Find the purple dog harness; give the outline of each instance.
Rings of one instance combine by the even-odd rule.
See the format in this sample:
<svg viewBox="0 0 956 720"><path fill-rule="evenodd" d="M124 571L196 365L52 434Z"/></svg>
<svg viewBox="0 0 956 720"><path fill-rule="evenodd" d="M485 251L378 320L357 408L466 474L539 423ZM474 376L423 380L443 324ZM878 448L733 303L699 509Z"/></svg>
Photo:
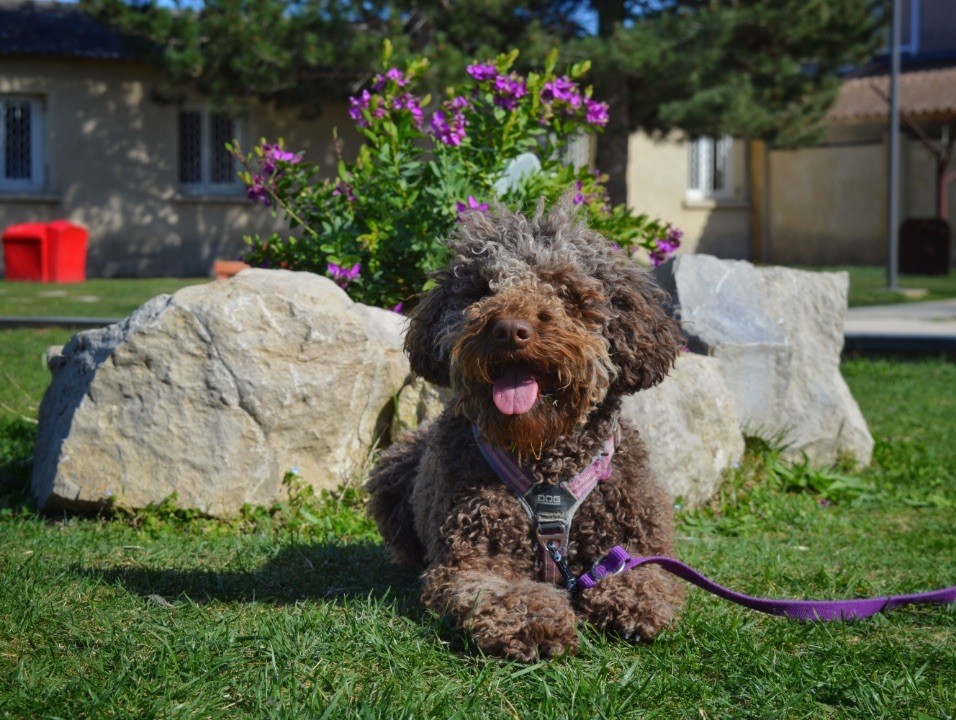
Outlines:
<svg viewBox="0 0 956 720"><path fill-rule="evenodd" d="M554 583L561 577L567 589L592 588L603 579L646 564L654 564L716 596L756 611L806 621L825 621L864 618L910 603L933 603L944 604L956 602L956 586L915 594L845 600L790 600L752 597L723 587L682 562L666 556L631 556L622 546L615 546L587 572L576 579L568 568L566 560L571 524L574 514L594 487L610 476L615 443L613 436L606 441L603 449L589 466L568 481L557 484L536 483L529 470L516 462L511 454L484 441L477 428L473 426L473 434L483 456L500 480L511 489L531 519L539 548L539 557L543 580Z"/></svg>
<svg viewBox="0 0 956 720"><path fill-rule="evenodd" d="M539 564L544 582L556 583L562 576L566 583L572 579L561 559L567 553L572 518L581 504L599 482L610 477L615 441L613 434L604 444L602 450L591 464L570 480L554 485L547 483L537 483L528 469L515 461L510 453L489 444L481 438L477 427L473 426L473 434L483 456L502 482L509 487L531 519L539 546Z"/></svg>

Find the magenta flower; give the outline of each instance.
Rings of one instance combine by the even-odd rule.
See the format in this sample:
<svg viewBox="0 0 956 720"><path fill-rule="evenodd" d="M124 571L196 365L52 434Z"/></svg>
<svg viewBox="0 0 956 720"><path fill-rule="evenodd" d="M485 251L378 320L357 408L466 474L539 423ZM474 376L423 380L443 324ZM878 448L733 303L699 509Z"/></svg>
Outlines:
<svg viewBox="0 0 956 720"><path fill-rule="evenodd" d="M338 196L344 196L348 202L353 203L357 201L357 198L351 185L338 180L335 185L331 194L333 197Z"/></svg>
<svg viewBox="0 0 956 720"><path fill-rule="evenodd" d="M412 115L414 124L417 128L421 126L423 121L423 112L420 103L420 99L408 93L404 93L393 100L393 108L397 110L406 110Z"/></svg>
<svg viewBox="0 0 956 720"><path fill-rule="evenodd" d="M437 110L431 118L431 127L436 138L444 144L452 146L459 146L466 136L465 128L468 123L464 115L460 111L452 110ZM445 112L450 113L447 119Z"/></svg>
<svg viewBox="0 0 956 720"><path fill-rule="evenodd" d="M348 112L350 116L359 126L364 127L368 125L363 113L363 111L369 107L371 96L366 88L358 97L349 97L349 108Z"/></svg>
<svg viewBox="0 0 956 720"><path fill-rule="evenodd" d="M395 306L391 308L392 311L396 313L401 314L401 313L403 309L403 301L399 301Z"/></svg>
<svg viewBox="0 0 956 720"><path fill-rule="evenodd" d="M488 203L479 203L475 196L469 195L467 199L467 204L459 201L456 206L459 221L464 213L474 211L483 212L489 209Z"/></svg>
<svg viewBox="0 0 956 720"><path fill-rule="evenodd" d="M334 263L329 262L327 265L327 271L330 277L335 280L338 285L344 289L348 284L359 276L361 269L361 264L357 263L350 268L347 269Z"/></svg>
<svg viewBox="0 0 956 720"><path fill-rule="evenodd" d="M595 101L587 97L584 101L586 114L585 119L588 124L601 127L605 126L609 120L607 103Z"/></svg>
<svg viewBox="0 0 956 720"><path fill-rule="evenodd" d="M348 111L349 115L356 123L360 127L368 127L368 122L363 111L368 109L371 105L372 97L378 97L370 94L367 90L363 90L359 96L349 98L350 107ZM385 116L385 109L380 103L372 113L372 117L377 119Z"/></svg>
<svg viewBox="0 0 956 720"><path fill-rule="evenodd" d="M271 176L276 172L277 168L276 163L281 161L291 164L298 164L301 160L303 155L283 150L278 144L262 144L262 150L261 169L265 176Z"/></svg>
<svg viewBox="0 0 956 720"><path fill-rule="evenodd" d="M563 102L578 108L582 102L577 83L564 76L555 79L545 84L540 96L541 100L546 103Z"/></svg>
<svg viewBox="0 0 956 720"><path fill-rule="evenodd" d="M527 88L524 80L514 75L508 76L498 75L494 81L494 101L496 105L510 111L515 109L518 104L518 100L527 94Z"/></svg>
<svg viewBox="0 0 956 720"><path fill-rule="evenodd" d="M375 91L379 92L383 91L388 82L395 82L399 87L403 87L409 82L403 72L396 68L390 68L384 75L378 74L374 76L372 86Z"/></svg>
<svg viewBox="0 0 956 720"><path fill-rule="evenodd" d="M473 78L477 82L482 83L494 79L498 74L497 69L494 64L487 63L483 64L475 64L467 66L466 70L467 74Z"/></svg>
<svg viewBox="0 0 956 720"><path fill-rule="evenodd" d="M251 183L248 187L247 194L248 199L254 202L261 202L264 206L269 207L272 205L272 199L269 191L267 188L267 181L262 177L254 175Z"/></svg>
<svg viewBox="0 0 956 720"><path fill-rule="evenodd" d="M585 196L583 193L583 181L577 181L575 186L577 191L573 199L573 203L576 205L582 205L585 201Z"/></svg>
<svg viewBox="0 0 956 720"><path fill-rule="evenodd" d="M668 225L664 237L654 239L655 247L650 253L650 260L653 266L657 267L678 251L683 233L680 229Z"/></svg>

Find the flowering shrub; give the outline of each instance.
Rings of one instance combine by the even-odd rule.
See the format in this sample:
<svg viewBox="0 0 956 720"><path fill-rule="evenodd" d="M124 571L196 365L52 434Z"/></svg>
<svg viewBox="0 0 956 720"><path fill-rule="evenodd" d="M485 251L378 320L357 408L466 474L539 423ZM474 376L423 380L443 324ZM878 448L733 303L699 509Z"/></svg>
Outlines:
<svg viewBox="0 0 956 720"><path fill-rule="evenodd" d="M560 158L568 140L577 134L600 130L608 121L607 106L591 97L591 89L579 83L590 64L575 64L565 76L555 74L556 56L550 58L544 71L523 76L512 70L517 51L467 68L468 80L437 103L413 93L428 60L416 59L403 69L388 66L392 48L386 43L383 73L375 76L370 88L351 98L348 112L365 140L353 162L340 157L334 179L317 180L317 168L281 145L264 143L245 155L235 143L229 147L245 167L241 174L250 198L284 215L295 235L247 238L250 248L245 258L250 264L314 271L330 276L356 300L395 309L426 286L427 274L445 263L444 241L463 212L484 212L495 199L513 209L531 213L542 196L552 203L569 188L575 188L575 202L586 207L590 225L624 248L644 247L654 263L676 250L680 233L642 215L632 216L624 206L610 207L601 174L563 164Z"/></svg>

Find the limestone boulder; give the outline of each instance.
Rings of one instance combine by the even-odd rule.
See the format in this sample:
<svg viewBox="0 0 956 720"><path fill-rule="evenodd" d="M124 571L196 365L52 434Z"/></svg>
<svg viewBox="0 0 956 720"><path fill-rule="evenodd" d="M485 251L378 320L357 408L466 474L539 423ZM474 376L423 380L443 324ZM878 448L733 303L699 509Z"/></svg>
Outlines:
<svg viewBox="0 0 956 720"><path fill-rule="evenodd" d="M621 416L637 429L648 450L651 465L659 481L675 499L679 498L684 507L692 507L707 502L719 488L725 472L740 461L744 452L744 442L735 400L725 383L717 359L683 352L668 376L660 385L624 398Z"/></svg>
<svg viewBox="0 0 956 720"><path fill-rule="evenodd" d="M806 456L815 464L830 464L847 455L864 465L871 461L873 441L865 420L839 371L849 281L847 273L817 273L778 267L759 268L746 261L721 260L707 255L683 255L669 261L657 269L658 282L671 294L675 314L693 352L711 355L719 361L720 371L737 404L743 432L779 442L786 447L784 457L796 461Z"/></svg>
<svg viewBox="0 0 956 720"><path fill-rule="evenodd" d="M399 438L402 434L414 429L439 415L447 402L452 398L451 389L438 387L418 377L411 377L409 381L399 392L396 398L391 426L391 436L392 440Z"/></svg>
<svg viewBox="0 0 956 720"><path fill-rule="evenodd" d="M176 494L178 504L218 516L234 515L245 503L268 506L283 495L283 476L293 469L316 488L330 488L361 473L372 448L387 428L394 396L404 384L410 370L401 349L403 324L398 314L354 303L332 281L312 274L273 270L246 270L230 280L195 286L151 300L123 321L103 329L80 333L48 361L53 378L41 405L32 485L41 507L95 508L112 499L127 507L142 507Z"/></svg>

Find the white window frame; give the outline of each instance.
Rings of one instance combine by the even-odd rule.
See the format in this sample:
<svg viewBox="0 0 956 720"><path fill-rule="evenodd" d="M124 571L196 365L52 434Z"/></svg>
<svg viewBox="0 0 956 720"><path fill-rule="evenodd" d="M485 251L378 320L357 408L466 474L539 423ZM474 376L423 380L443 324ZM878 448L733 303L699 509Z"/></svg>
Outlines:
<svg viewBox="0 0 956 720"><path fill-rule="evenodd" d="M693 201L727 199L734 197L734 141L729 135L718 138L704 136L688 142L688 170L687 199ZM723 181L720 187L714 187L714 153L723 148L725 163L723 169Z"/></svg>
<svg viewBox="0 0 956 720"><path fill-rule="evenodd" d="M5 95L0 97L0 192L35 192L43 190L45 186L44 122L45 108L45 101L41 98L25 96ZM6 156L6 116L8 104L13 102L30 104L31 112L30 125L31 175L30 179L7 178L5 174Z"/></svg>
<svg viewBox="0 0 956 720"><path fill-rule="evenodd" d="M176 118L176 168L178 185L183 194L195 196L243 196L245 191L245 186L236 174L227 182L213 182L211 178L212 172L212 141L210 135L212 115L222 112L205 106L186 106L179 109ZM184 182L180 179L181 146L180 126L181 116L185 112L198 113L200 121L200 174L201 178L199 182ZM238 140L241 146L245 143L247 133L245 118L235 115L229 115L234 124L234 136L230 140ZM236 166L237 174L240 168Z"/></svg>

